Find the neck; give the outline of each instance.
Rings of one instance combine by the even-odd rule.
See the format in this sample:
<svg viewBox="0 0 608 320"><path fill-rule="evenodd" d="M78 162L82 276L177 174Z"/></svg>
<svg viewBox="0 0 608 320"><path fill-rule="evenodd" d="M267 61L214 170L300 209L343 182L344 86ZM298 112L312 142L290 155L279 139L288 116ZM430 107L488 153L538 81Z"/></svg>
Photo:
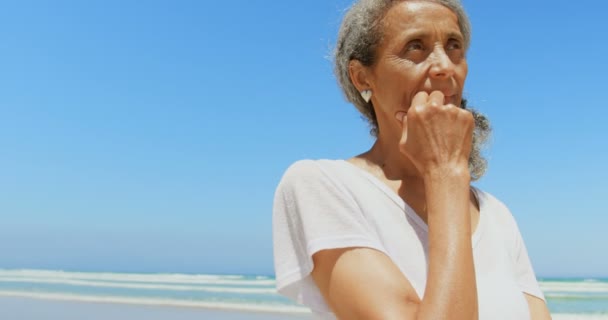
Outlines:
<svg viewBox="0 0 608 320"><path fill-rule="evenodd" d="M420 215L422 219L426 221L426 207L424 182L418 171L409 159L399 150L399 140L395 139L391 139L380 135L370 150L357 157L364 162L363 166L371 173L386 183Z"/></svg>
<svg viewBox="0 0 608 320"><path fill-rule="evenodd" d="M408 158L400 151L399 144L400 141L390 136L384 136L380 135L370 150L364 154L364 158L373 165L381 169L384 176L387 180L413 181L422 181L418 171Z"/></svg>

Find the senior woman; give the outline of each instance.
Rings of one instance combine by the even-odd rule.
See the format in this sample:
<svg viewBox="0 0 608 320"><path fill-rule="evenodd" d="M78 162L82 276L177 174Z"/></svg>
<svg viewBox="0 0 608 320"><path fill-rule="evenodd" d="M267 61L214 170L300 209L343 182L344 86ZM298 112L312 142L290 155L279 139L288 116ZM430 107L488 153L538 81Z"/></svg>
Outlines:
<svg viewBox="0 0 608 320"><path fill-rule="evenodd" d="M285 173L276 191L273 214L273 229L276 279L279 292L309 307L319 319L551 319L538 284L517 225L507 207L491 195L469 185L483 174L485 163L479 152L479 147L490 130L485 116L468 110L462 96L467 70L466 52L470 38L469 22L458 0L362 0L355 3L346 14L339 33L335 59L337 76L346 96L370 122L376 141L370 150L347 160L304 160L294 163Z"/></svg>

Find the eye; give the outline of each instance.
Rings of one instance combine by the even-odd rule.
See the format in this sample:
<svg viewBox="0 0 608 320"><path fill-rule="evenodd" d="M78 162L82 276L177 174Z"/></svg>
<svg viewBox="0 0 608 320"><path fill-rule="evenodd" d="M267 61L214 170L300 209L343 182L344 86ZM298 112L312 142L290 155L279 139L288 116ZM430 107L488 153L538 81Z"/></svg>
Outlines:
<svg viewBox="0 0 608 320"><path fill-rule="evenodd" d="M447 47L446 45L447 50L458 50L462 49L462 45L460 41L452 38L448 40Z"/></svg>
<svg viewBox="0 0 608 320"><path fill-rule="evenodd" d="M421 41L419 40L413 40L415 41L410 41L405 47L405 51L407 52L416 51L420 51L424 50L424 47Z"/></svg>

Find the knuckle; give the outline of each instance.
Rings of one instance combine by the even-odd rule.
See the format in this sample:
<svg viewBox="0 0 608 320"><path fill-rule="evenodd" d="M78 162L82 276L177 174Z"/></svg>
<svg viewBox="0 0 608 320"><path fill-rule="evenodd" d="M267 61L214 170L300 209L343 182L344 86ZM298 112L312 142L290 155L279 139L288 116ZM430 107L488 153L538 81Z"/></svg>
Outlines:
<svg viewBox="0 0 608 320"><path fill-rule="evenodd" d="M460 118L461 118L463 123L467 125L469 127L474 127L475 120L471 112L464 110L459 110L460 112Z"/></svg>
<svg viewBox="0 0 608 320"><path fill-rule="evenodd" d="M464 118L462 119L467 119L471 118L472 120L472 113L467 110L455 107L454 106L454 110L459 116L460 117Z"/></svg>
<svg viewBox="0 0 608 320"><path fill-rule="evenodd" d="M461 113L467 122L474 123L474 118L473 114L469 111L468 110L458 109Z"/></svg>
<svg viewBox="0 0 608 320"><path fill-rule="evenodd" d="M432 107L436 108L441 106L441 105L438 101L434 100L433 100L429 102L429 106Z"/></svg>

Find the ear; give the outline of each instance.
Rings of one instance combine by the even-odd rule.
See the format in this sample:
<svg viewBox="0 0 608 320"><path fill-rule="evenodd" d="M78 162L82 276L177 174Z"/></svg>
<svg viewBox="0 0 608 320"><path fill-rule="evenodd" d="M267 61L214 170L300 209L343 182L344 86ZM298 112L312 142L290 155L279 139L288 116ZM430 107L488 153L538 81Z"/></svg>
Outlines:
<svg viewBox="0 0 608 320"><path fill-rule="evenodd" d="M351 60L349 63L349 76L351 81L357 89L360 92L364 90L373 89L373 85L371 70L367 67L363 65L360 61L356 60Z"/></svg>

